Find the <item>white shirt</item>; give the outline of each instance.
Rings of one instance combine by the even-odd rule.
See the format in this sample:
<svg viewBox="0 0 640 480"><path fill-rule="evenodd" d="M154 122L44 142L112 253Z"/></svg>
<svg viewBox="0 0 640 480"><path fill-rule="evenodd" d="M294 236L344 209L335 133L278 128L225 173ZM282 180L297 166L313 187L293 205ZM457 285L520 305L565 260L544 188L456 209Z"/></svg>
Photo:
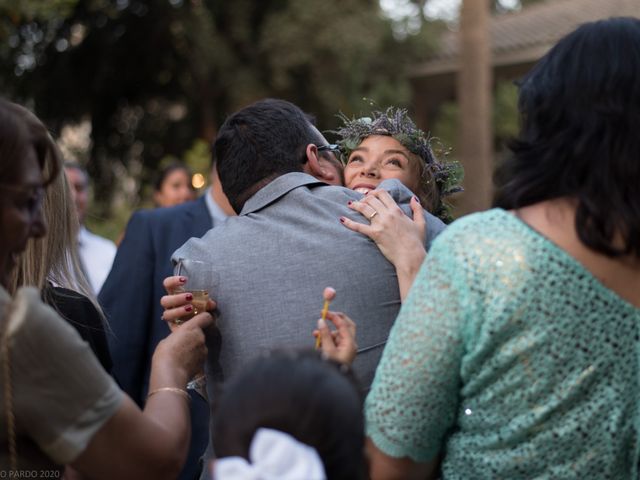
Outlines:
<svg viewBox="0 0 640 480"><path fill-rule="evenodd" d="M217 226L223 224L226 220L228 216L217 203L213 200L211 189L213 187L210 187L205 194L205 201L211 217L213 226Z"/></svg>
<svg viewBox="0 0 640 480"><path fill-rule="evenodd" d="M78 235L78 242L80 257L84 269L94 293L98 294L110 271L116 252L117 248L114 242L89 232L84 226L81 226Z"/></svg>

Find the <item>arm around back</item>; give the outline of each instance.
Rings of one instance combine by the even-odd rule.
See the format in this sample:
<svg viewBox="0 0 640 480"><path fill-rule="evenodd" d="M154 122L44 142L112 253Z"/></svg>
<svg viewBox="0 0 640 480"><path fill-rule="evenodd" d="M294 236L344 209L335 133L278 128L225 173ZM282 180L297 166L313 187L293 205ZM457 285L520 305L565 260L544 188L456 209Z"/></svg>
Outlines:
<svg viewBox="0 0 640 480"><path fill-rule="evenodd" d="M392 195L384 189L378 189L370 192L360 201L352 202L349 206L360 213L368 220L369 224L356 222L344 217L340 221L347 227L372 239L386 258L394 265L398 279L401 299L404 300L426 255L426 249L430 244L430 240L442 230L437 219L424 211L415 195L409 199L409 206L411 210L411 216L407 215L400 207Z"/></svg>

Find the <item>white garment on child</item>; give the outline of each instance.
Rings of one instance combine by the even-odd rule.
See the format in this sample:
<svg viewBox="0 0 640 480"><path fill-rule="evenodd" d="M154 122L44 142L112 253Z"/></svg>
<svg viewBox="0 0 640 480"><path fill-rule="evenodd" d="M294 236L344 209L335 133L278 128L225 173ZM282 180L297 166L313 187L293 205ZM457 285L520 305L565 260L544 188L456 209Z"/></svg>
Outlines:
<svg viewBox="0 0 640 480"><path fill-rule="evenodd" d="M300 442L290 435L273 429L260 428L256 432L251 442L249 454L250 462L241 457L227 457L215 460L212 465L213 480L326 480L326 476L321 458L314 448Z"/></svg>

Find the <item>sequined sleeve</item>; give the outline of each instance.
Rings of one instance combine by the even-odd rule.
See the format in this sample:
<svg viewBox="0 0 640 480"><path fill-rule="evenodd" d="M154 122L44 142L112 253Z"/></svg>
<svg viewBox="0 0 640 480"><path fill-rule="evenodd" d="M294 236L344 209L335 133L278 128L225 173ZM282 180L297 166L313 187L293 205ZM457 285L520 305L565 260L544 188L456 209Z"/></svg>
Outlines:
<svg viewBox="0 0 640 480"><path fill-rule="evenodd" d="M468 294L464 277L469 274L457 264L465 261L451 245L438 239L421 269L393 328L370 393L366 401L367 433L379 449L393 457L410 457L416 461L429 461L439 453L445 435L455 422L458 405L459 375L463 349L463 332L465 319L468 315Z"/></svg>
<svg viewBox="0 0 640 480"><path fill-rule="evenodd" d="M422 463L442 454L441 475L448 480L556 478L638 479L640 418L637 400L640 396L640 309L612 291L571 255L507 211L496 209L462 217L437 237L393 328L366 404L368 434L379 449L393 457L409 457Z"/></svg>

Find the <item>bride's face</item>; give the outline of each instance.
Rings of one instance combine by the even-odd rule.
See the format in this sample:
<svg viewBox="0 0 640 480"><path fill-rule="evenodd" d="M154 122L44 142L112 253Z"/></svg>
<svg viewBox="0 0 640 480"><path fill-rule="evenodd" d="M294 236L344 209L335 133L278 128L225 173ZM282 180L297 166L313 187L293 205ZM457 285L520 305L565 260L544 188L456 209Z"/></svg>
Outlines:
<svg viewBox="0 0 640 480"><path fill-rule="evenodd" d="M344 170L345 186L365 194L376 188L382 180L394 178L399 180L413 192L418 194L420 171L419 160L399 142L390 136L374 135L364 139L357 148L351 152Z"/></svg>

